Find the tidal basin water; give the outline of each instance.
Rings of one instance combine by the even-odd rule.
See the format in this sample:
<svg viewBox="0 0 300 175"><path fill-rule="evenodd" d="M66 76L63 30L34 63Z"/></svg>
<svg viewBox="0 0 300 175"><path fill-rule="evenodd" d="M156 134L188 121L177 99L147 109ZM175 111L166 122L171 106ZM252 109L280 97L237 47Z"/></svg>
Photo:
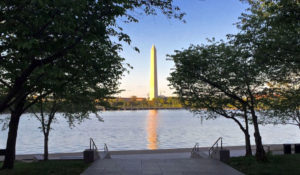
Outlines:
<svg viewBox="0 0 300 175"><path fill-rule="evenodd" d="M238 126L231 120L220 117L214 120L201 120L201 118L185 110L142 110L140 111L109 111L99 113L105 122L100 122L91 114L91 119L87 120L71 129L60 114L57 115L58 121L53 124L53 129L50 134L49 147L49 152L53 153L66 152L80 152L89 147L89 137L93 138L98 147L102 149L105 142L108 146L109 150L126 150L149 149L182 148L192 148L197 141L203 147L211 146L218 137L224 137L224 145L228 146L239 145L244 145L244 137ZM43 136L39 129L40 125L38 121L34 117L29 114L24 114L21 118L18 132L17 145L17 154L39 153L43 153ZM268 144L300 143L300 131L296 126L286 125L267 125L260 126L263 143ZM6 148L5 147L8 130L0 131L0 149ZM251 124L251 144L255 144L253 137L253 130Z"/></svg>

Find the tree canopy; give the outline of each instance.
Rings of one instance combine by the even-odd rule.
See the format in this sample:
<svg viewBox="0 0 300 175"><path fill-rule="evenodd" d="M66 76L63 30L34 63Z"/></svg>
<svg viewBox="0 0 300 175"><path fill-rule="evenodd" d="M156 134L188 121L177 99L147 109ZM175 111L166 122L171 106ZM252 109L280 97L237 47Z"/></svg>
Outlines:
<svg viewBox="0 0 300 175"><path fill-rule="evenodd" d="M118 52L122 47L120 43L112 42L111 37L117 37L120 41L124 41L130 44L130 37L126 34L122 32L122 28L116 23L117 18L121 18L127 22L138 22L137 18L129 12L140 8L145 14L150 15L156 14L159 10L168 17L182 18L184 14L179 12L179 8L172 5L172 0L162 0L156 1L140 0L136 1L118 0L97 0L62 1L38 0L14 1L5 0L0 2L0 65L1 100L0 107L1 112L10 107L17 99L21 99L26 94L32 94L29 90L36 92L35 88L44 88L37 85L46 74L59 74L61 67L68 68L78 71L86 71L90 68L84 66L94 66L95 68L100 65L104 67L99 74L109 69L120 70L123 66L122 59L116 57ZM103 61L100 59L105 56L113 60ZM119 63L117 66L110 63L114 61Z"/></svg>
<svg viewBox="0 0 300 175"><path fill-rule="evenodd" d="M247 155L251 155L250 137L248 123L248 115L255 124L255 138L258 146L257 150L261 150L261 156L258 152L258 157L264 158L264 152L262 148L260 135L257 124L257 118L255 111L258 105L258 101L256 97L260 95L264 89L264 84L266 80L261 72L254 66L255 62L249 58L248 52L233 45L227 43L214 41L207 45L202 45L192 46L182 51L175 51L175 54L169 57L175 62L175 69L169 78L170 84L173 87L186 107L197 113L198 111L207 110L210 114L207 118L218 116L222 116L226 118L231 119L238 125L245 135ZM243 123L240 119L244 120L244 125Z"/></svg>
<svg viewBox="0 0 300 175"><path fill-rule="evenodd" d="M120 57L118 53L122 48L121 42L130 43L130 37L121 30L123 30L117 22L119 18L126 23L139 21L132 13L137 11L147 15L155 15L160 12L169 18L182 19L185 13L181 13L179 8L173 5L173 0L50 0L33 0L15 1L5 0L0 2L0 114L6 110L11 111L6 153L3 168L13 168L17 132L20 116L33 104L51 94L59 94L63 92L70 96L79 96L97 102L106 97L118 92L119 80L126 69L124 58ZM112 38L118 38L114 42Z"/></svg>
<svg viewBox="0 0 300 175"><path fill-rule="evenodd" d="M300 46L300 2L297 0L248 0L250 7L248 10L249 13L243 13L240 18L240 22L236 24L240 31L240 32L232 38L236 45L241 45L250 51L257 63L257 66L260 66L270 73L267 74L272 81L281 81L284 79L289 79L291 73L295 73L299 74Z"/></svg>
<svg viewBox="0 0 300 175"><path fill-rule="evenodd" d="M288 123L299 124L298 119L299 107L298 109L299 94L300 52L300 2L297 0L264 0L256 1L248 0L251 6L249 9L250 13L241 15L240 22L238 25L240 33L234 36L232 41L237 45L246 46L247 50L249 50L258 67L264 72L269 81L266 85L268 87L265 93L262 107L265 115L264 122L267 123L279 123L284 124Z"/></svg>
<svg viewBox="0 0 300 175"><path fill-rule="evenodd" d="M299 76L299 62L300 24L299 20L300 4L298 0L248 0L250 6L247 13L241 15L240 20L237 24L239 31L237 34L229 34L227 42L213 42L206 45L193 45L187 49L181 51L177 51L169 57L175 62L175 68L169 79L171 86L175 88L175 92L187 108L196 111L204 108L218 114L229 117L239 113L226 110L230 108L241 110L241 114L250 115L254 128L254 135L257 148L256 155L259 160L265 160L265 156L259 131L257 112L261 102L269 97L274 97L276 92L271 84L283 84L287 83L294 88L299 89L299 84L295 86ZM293 90L297 94L300 90Z"/></svg>

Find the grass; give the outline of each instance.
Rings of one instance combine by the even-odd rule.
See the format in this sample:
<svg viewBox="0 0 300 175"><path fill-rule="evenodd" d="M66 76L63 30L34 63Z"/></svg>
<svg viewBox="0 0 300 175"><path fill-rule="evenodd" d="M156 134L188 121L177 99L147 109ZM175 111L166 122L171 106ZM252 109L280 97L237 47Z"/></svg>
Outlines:
<svg viewBox="0 0 300 175"><path fill-rule="evenodd" d="M13 170L0 170L0 174L3 175L78 175L84 171L89 165L89 164L84 163L83 160L50 160L48 161L32 162L28 163L24 162L20 162L16 161L15 165ZM0 166L2 166L2 162L0 162Z"/></svg>
<svg viewBox="0 0 300 175"><path fill-rule="evenodd" d="M254 157L236 157L230 158L230 160L228 164L234 168L246 174L247 175L299 175L300 173L300 165L299 167L300 159L300 154L294 154L292 155L268 155L268 161L266 162L257 162Z"/></svg>

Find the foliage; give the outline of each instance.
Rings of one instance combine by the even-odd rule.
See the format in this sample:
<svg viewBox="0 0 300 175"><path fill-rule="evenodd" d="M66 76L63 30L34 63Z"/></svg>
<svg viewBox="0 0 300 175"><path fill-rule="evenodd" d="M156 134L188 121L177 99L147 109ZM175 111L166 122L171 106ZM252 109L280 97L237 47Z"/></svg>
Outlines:
<svg viewBox="0 0 300 175"><path fill-rule="evenodd" d="M227 43L221 43L213 43L209 45L193 45L182 51L175 51L175 55L170 55L170 59L174 61L176 70L171 73L169 78L170 84L174 88L184 104L186 106L196 110L200 108L206 108L209 110L227 109L231 107L238 109L243 110L243 105L257 107L256 98L253 98L253 104L251 104L251 98L256 97L262 94L263 88L266 81L263 74L256 67L254 62L248 57L248 53L243 52L241 49Z"/></svg>
<svg viewBox="0 0 300 175"><path fill-rule="evenodd" d="M258 106L258 99L256 97L262 94L266 80L260 70L255 66L255 62L249 56L248 52L242 48L237 47L228 43L211 41L211 43L207 45L190 46L189 48L182 51L175 51L175 55L170 55L170 58L175 62L175 68L168 80L170 81L170 85L174 88L184 106L197 113L203 109L206 109L210 114L208 118L220 116L234 120L245 134L245 141L248 148L248 155L250 155L251 150L248 125L248 115L250 115L255 127L255 136L260 140L259 132L257 124L255 110ZM245 120L243 125L239 119L239 118ZM228 110L233 108L235 110Z"/></svg>
<svg viewBox="0 0 300 175"><path fill-rule="evenodd" d="M266 109L261 109L260 111L264 116L265 117L261 119L264 123L275 124L289 124L297 126L300 128L300 100L299 102L300 97L299 86L291 86L287 84L283 85L280 85L280 87L272 87L273 95L271 95L267 97L263 100L262 104L264 105Z"/></svg>
<svg viewBox="0 0 300 175"><path fill-rule="evenodd" d="M64 84L60 81L68 79L68 82L82 81L83 77L95 83L99 83L98 78L90 74L89 70L95 70L100 79L106 77L113 83L123 69L122 58L119 57L117 53L122 47L119 43L112 42L110 38L115 37L120 41L130 42L129 36L122 32L122 28L116 22L118 18L122 18L126 22L138 22L137 18L129 12L140 8L146 15L155 15L159 10L168 17L172 17L182 19L184 14L180 13L180 9L172 5L172 0L160 0L156 1L140 0L136 1L118 0L101 0L59 1L42 0L12 1L5 0L0 2L0 62L0 76L1 88L0 111L2 112L11 106L17 101L31 95L36 95L36 92L51 90L56 88L61 89ZM74 72L81 76L74 78ZM102 87L106 87L105 83Z"/></svg>
<svg viewBox="0 0 300 175"><path fill-rule="evenodd" d="M247 108L245 113L251 113L253 123L255 130L254 136L257 144L261 145L260 142L258 123L255 109L266 105L265 101L279 95L283 98L290 98L287 94L294 94L299 92L299 62L300 56L299 48L300 24L299 19L300 5L298 0L263 0L255 1L249 0L250 7L247 13L242 14L238 23L239 33L234 35L228 35L228 43L211 43L205 46L192 46L188 49L181 51L175 51L171 58L175 63L176 70L171 73L171 85L176 88L176 93L185 99L181 101L192 101L184 105L194 109L205 106L210 110L216 113L222 109L226 109L227 105L234 106L239 109ZM281 89L279 94L277 90L270 86L270 84L288 84L292 88L288 90ZM290 110L295 108L293 104L289 105L280 103L281 108L291 106ZM294 101L286 99L285 103ZM299 113L298 109L292 112ZM300 97L297 94L293 97ZM188 77L189 80L184 79Z"/></svg>
<svg viewBox="0 0 300 175"><path fill-rule="evenodd" d="M267 85L275 83L295 85L298 81L299 73L299 65L300 55L299 44L300 24L299 20L300 14L300 5L298 0L248 0L250 7L248 13L243 13L237 26L240 30L238 34L234 35L228 35L228 43L221 42L217 43L213 41L207 45L197 46L192 46L182 51L175 51L175 54L169 57L175 62L175 71L171 72L170 83L175 89L181 100L185 106L195 111L204 108L215 113L220 114L228 118L236 114L226 110L229 106L244 111L245 115L250 114L255 130L254 134L257 148L257 158L261 160L264 159L264 153L259 132L258 123L255 109L266 105L271 98L278 95L272 87ZM281 99L288 98L287 94L300 92L296 89L296 91L287 90L280 90L285 93L279 95ZM287 102L294 103L286 99L285 103L282 99L279 104L280 108L294 105L284 105ZM299 113L298 109L294 112ZM299 88L299 84L295 87Z"/></svg>
<svg viewBox="0 0 300 175"><path fill-rule="evenodd" d="M239 29L241 29L240 33L233 36L233 42L237 45L243 45L249 50L256 63L265 73L270 82L266 85L268 88L265 92L264 99L261 104L265 117L263 123L284 124L294 124L299 126L299 107L298 102L300 98L299 91L300 45L300 2L296 0L265 0L255 1L249 0L251 7L249 8L250 14L243 14L240 19L241 21L238 25Z"/></svg>
<svg viewBox="0 0 300 175"><path fill-rule="evenodd" d="M64 94L66 92L58 94L52 94L43 99L39 100L36 104L31 107L31 110L36 119L40 122L41 126L39 127L44 136L44 160L48 160L48 145L50 132L52 129L52 123L56 122L56 113L59 111L65 111L61 114L68 120L67 121L70 127L74 126L75 122L80 123L85 119L89 119L89 113L94 112L100 121L103 121L101 117L97 113L95 104L92 102L96 99L89 99L88 96L78 96L79 94ZM75 95L75 97L72 97L72 95ZM71 96L72 98L67 98Z"/></svg>
<svg viewBox="0 0 300 175"><path fill-rule="evenodd" d="M247 175L263 175L267 174L278 175L283 175L287 174L292 175L298 175L300 171L300 167L299 167L298 163L300 160L300 156L299 154L296 154L292 155L269 155L268 157L268 161L266 162L260 162L256 161L254 157L234 157L230 158L229 165Z"/></svg>
<svg viewBox="0 0 300 175"><path fill-rule="evenodd" d="M98 104L102 104L102 102L95 102L96 100L95 99L91 97L89 98L83 94L80 97L80 94L73 94L75 93L67 95L65 94L60 94L58 97L58 94L51 94L45 98L44 98L40 100L30 108L29 112L33 114L40 120L42 116L46 117L46 115L53 115L53 120L56 121L55 116L57 112L61 113L66 119L68 122L70 127L74 126L76 123L80 124L83 120L88 119L89 119L89 114L92 113L96 114L96 117L102 122L102 118L97 114L98 110L96 105ZM46 124L49 121L45 121Z"/></svg>
<svg viewBox="0 0 300 175"><path fill-rule="evenodd" d="M84 171L89 165L90 164L85 163L81 160L52 160L45 162L46 161L34 162L27 163L25 162L16 162L16 164L14 170L5 170L1 171L1 175L74 175L78 175ZM2 162L0 162L1 166Z"/></svg>
<svg viewBox="0 0 300 175"><path fill-rule="evenodd" d="M257 64L265 68L269 73L269 77L273 80L281 81L288 78L291 72L295 73L299 73L300 49L299 51L300 44L299 40L300 32L300 2L297 0L249 0L250 8L247 10L251 13L243 13L237 26L240 30L240 33L234 36L235 38L236 44L244 45L247 49L252 51L253 57L257 62Z"/></svg>
<svg viewBox="0 0 300 175"><path fill-rule="evenodd" d="M139 8L145 15L154 15L159 11L169 17L180 19L184 16L178 7L173 6L173 0L159 0L155 1L141 0L80 0L76 1L46 0L36 0L14 1L5 0L0 2L0 113L8 109L11 111L11 115L6 149L6 154L3 168L13 168L17 131L20 117L29 107L50 94L58 94L65 91L70 96L88 97L85 99L99 99L94 102L101 102L103 98L108 97L118 92L119 80L126 69L122 58L118 53L122 48L121 41L130 44L130 37L124 33L117 22L119 18L127 22L138 22L137 18L130 13ZM113 37L118 39L117 43L112 41Z"/></svg>

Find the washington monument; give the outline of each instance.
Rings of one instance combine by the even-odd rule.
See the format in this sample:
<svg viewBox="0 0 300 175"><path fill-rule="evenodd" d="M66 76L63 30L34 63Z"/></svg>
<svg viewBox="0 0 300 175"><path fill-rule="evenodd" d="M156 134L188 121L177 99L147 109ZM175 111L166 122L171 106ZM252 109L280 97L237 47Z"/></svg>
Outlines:
<svg viewBox="0 0 300 175"><path fill-rule="evenodd" d="M150 79L150 100L154 100L153 99L158 97L158 93L157 80L157 60L156 49L154 45L153 45L151 49L151 62Z"/></svg>

